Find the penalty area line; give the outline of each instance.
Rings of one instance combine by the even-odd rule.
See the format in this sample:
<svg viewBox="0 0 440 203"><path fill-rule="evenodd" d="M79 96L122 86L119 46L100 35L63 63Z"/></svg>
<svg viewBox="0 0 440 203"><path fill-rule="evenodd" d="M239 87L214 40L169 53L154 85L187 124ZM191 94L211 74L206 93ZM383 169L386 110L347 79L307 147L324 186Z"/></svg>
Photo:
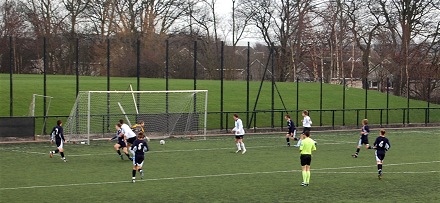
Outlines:
<svg viewBox="0 0 440 203"><path fill-rule="evenodd" d="M221 177L233 176L248 175L269 174L284 173L299 172L302 170L287 170L283 171L247 172L237 173L215 174L208 175L186 176L171 177L157 178L146 179L136 180L138 182L154 181L169 180L192 179L200 178ZM61 187L77 186L98 185L114 184L125 183L129 183L132 181L128 180L126 181L116 181L102 182L80 183L65 184L51 185L44 185L28 186L18 187L4 188L0 188L0 191L7 190L30 189ZM348 169L361 168L374 167L377 165L369 165L367 166L356 166L348 167L328 168L324 168L312 169L312 173L325 174L347 174L354 173L352 174L361 173L371 173L369 172L344 172L346 171L339 172L325 171L325 170ZM408 165L421 164L440 163L440 161L432 161L428 162L415 162L405 163L385 164L385 166L395 166ZM413 172L410 171L406 172L385 172L388 174L407 174L430 173L436 173L440 172L440 171L427 171ZM376 172L370 172L373 173L378 173Z"/></svg>

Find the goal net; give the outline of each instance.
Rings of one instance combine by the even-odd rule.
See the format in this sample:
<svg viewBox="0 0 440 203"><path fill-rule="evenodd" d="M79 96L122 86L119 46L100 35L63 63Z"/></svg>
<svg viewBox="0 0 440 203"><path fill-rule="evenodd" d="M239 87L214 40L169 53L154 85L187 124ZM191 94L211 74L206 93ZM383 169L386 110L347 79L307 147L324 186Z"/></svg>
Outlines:
<svg viewBox="0 0 440 203"><path fill-rule="evenodd" d="M109 138L115 135L115 124L121 119L130 126L142 120L145 124L144 129L148 137L187 136L206 136L207 112L207 102L208 90L183 90L179 91L80 91L65 125L65 133L68 137L68 141L87 141L89 144L91 139Z"/></svg>

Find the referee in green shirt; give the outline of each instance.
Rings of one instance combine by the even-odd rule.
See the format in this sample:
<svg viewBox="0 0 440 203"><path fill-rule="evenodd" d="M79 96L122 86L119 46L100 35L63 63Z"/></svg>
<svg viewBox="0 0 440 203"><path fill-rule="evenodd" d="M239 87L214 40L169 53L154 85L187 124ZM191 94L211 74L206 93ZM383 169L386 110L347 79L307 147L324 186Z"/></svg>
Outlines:
<svg viewBox="0 0 440 203"><path fill-rule="evenodd" d="M310 167L312 155L312 151L316 150L316 146L314 141L310 138L310 131L307 131L303 134L307 137L301 142L300 148L299 146L300 154L300 158L302 169L302 173L303 181L301 185L302 186L307 186L309 185L310 177Z"/></svg>

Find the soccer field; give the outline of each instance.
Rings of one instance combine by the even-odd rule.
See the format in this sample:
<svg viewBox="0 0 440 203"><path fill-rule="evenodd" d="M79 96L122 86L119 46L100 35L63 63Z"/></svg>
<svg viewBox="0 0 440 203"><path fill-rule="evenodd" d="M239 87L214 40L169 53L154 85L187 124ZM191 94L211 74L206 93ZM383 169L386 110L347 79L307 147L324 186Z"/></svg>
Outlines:
<svg viewBox="0 0 440 203"><path fill-rule="evenodd" d="M384 164L384 175L381 181L377 177L377 169L373 150L361 149L359 158L352 158L359 136L359 131L321 132L314 132L311 137L318 142L317 151L313 154L310 187L300 187L302 180L300 169L298 148L286 147L284 134L246 135L244 140L247 148L247 154L236 154L233 136L208 137L207 140L167 139L165 145L159 145L159 140L151 140L150 145L151 151L147 153L144 165L145 176L142 181L137 174L137 183L131 183L131 162L126 159L122 161L113 149L114 142L106 141L93 141L90 146L66 144L65 151L68 162L64 163L58 154L51 159L47 153L56 146L44 143L0 144L0 202L295 202L305 200L318 202L440 202L440 162L440 129L424 129L387 130L386 136L390 139L391 147L386 156ZM370 145L378 135L378 129L373 129L370 135Z"/></svg>

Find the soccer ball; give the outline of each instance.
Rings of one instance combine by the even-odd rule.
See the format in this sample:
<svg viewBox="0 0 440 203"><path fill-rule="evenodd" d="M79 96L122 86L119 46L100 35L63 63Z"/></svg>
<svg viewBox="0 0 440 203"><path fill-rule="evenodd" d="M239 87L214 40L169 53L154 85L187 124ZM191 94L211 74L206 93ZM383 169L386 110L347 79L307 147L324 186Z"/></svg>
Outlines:
<svg viewBox="0 0 440 203"><path fill-rule="evenodd" d="M160 143L162 145L166 144L165 143L165 140L160 140L159 144Z"/></svg>

